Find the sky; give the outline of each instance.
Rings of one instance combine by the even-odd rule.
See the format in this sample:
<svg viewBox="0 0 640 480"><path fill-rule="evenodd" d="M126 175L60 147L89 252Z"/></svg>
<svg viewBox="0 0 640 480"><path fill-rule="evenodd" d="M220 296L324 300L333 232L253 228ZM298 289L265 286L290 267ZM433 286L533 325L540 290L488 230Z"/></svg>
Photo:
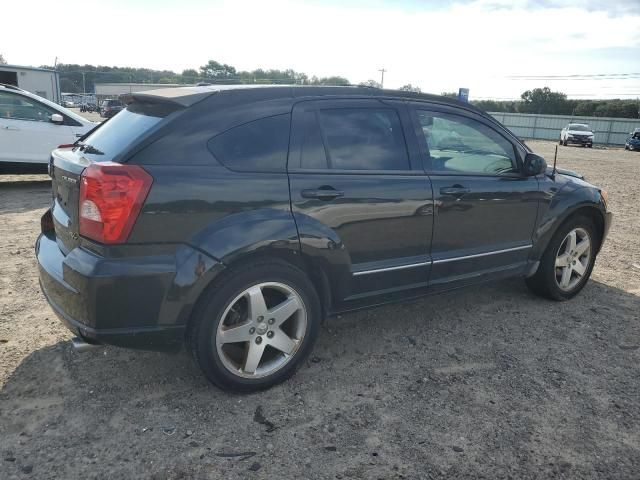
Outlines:
<svg viewBox="0 0 640 480"><path fill-rule="evenodd" d="M10 64L37 66L57 62L166 69L178 72L203 65L210 59L233 65L242 71L263 68L291 69L317 76L341 75L353 83L382 78L379 69L385 68L384 87L397 88L409 83L431 93L456 91L460 87L470 88L470 99L516 99L526 89L547 86L572 98L640 98L640 0L461 0L457 1L345 0L179 0L23 0L19 2L2 2L3 19L28 17L28 21L3 22L0 31L0 52Z"/></svg>

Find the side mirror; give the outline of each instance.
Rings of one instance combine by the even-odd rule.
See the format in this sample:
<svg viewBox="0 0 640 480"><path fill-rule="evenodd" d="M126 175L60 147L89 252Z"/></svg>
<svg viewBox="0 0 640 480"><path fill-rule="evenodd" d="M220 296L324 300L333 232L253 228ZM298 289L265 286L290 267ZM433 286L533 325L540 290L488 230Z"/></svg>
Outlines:
<svg viewBox="0 0 640 480"><path fill-rule="evenodd" d="M547 168L547 164L544 158L536 154L532 153L527 153L526 157L525 157L523 169L526 176L535 176L541 174L545 172Z"/></svg>
<svg viewBox="0 0 640 480"><path fill-rule="evenodd" d="M60 114L55 113L50 116L50 121L53 123L58 124L62 124L64 121L64 117Z"/></svg>

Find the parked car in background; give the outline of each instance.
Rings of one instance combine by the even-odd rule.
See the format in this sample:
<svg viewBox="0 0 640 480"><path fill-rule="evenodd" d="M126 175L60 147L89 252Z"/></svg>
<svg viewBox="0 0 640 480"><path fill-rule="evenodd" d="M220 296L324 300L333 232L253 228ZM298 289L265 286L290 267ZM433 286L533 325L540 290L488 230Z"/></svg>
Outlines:
<svg viewBox="0 0 640 480"><path fill-rule="evenodd" d="M124 104L120 100L114 99L107 99L102 102L100 110L100 116L104 118L110 118L119 112L124 108Z"/></svg>
<svg viewBox="0 0 640 480"><path fill-rule="evenodd" d="M83 112L96 112L99 110L96 104L92 102L85 102L80 105L80 111Z"/></svg>
<svg viewBox="0 0 640 480"><path fill-rule="evenodd" d="M560 144L566 146L570 144L576 144L589 147L590 148L593 146L594 134L588 124L570 123L563 128L560 135Z"/></svg>
<svg viewBox="0 0 640 480"><path fill-rule="evenodd" d="M55 103L14 86L6 85L0 85L0 164L5 167L14 166L24 166L30 164L47 164L52 150L60 145L73 143L80 137L97 125Z"/></svg>
<svg viewBox="0 0 640 480"><path fill-rule="evenodd" d="M636 128L632 133L631 131L629 137L625 143L625 150L640 150L640 128Z"/></svg>
<svg viewBox="0 0 640 480"><path fill-rule="evenodd" d="M54 150L51 172L54 195L51 209L42 217L42 232L35 246L42 289L53 310L75 335L78 347L102 343L145 349L172 350L187 344L207 378L222 388L244 391L266 388L288 378L311 352L322 317L508 277L522 277L536 294L555 300L567 300L579 293L588 280L611 221L606 192L571 173L547 168L546 162L489 115L468 104L437 96L359 87L264 86L187 87L135 93L126 109L71 148Z"/></svg>

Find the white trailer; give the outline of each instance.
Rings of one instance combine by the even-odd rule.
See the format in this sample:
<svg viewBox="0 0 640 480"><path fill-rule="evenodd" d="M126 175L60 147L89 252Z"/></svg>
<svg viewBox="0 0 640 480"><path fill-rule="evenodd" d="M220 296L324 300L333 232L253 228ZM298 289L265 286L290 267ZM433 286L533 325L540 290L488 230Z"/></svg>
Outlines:
<svg viewBox="0 0 640 480"><path fill-rule="evenodd" d="M54 102L59 104L61 100L59 75L57 71L46 69L24 66L0 64L0 83L4 84L13 85Z"/></svg>

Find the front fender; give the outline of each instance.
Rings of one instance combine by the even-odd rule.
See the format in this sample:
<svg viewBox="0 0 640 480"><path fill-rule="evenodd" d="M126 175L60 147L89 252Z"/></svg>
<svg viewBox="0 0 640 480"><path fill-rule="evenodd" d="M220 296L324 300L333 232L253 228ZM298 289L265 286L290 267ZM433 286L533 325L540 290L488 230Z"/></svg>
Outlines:
<svg viewBox="0 0 640 480"><path fill-rule="evenodd" d="M580 210L597 212L604 226L604 218L607 211L599 189L577 178L562 177L558 175L550 188L545 193L540 205L536 227L533 233L533 247L531 253L530 260L537 261L541 258L555 232L566 220Z"/></svg>

